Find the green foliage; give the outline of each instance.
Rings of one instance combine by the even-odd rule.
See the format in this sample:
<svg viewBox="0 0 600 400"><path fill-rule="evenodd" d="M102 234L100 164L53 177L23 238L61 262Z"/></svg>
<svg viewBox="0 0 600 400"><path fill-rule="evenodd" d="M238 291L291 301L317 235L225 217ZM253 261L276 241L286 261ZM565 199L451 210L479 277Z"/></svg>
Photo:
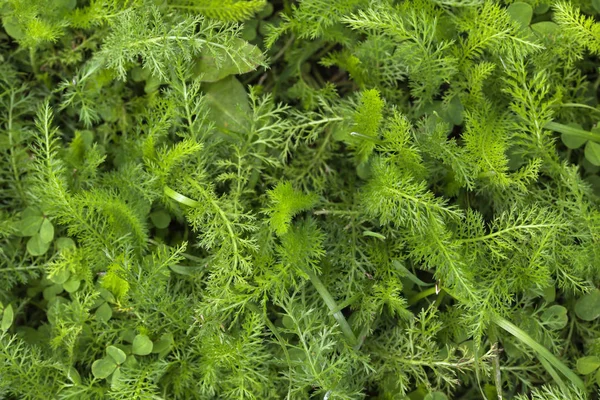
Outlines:
<svg viewBox="0 0 600 400"><path fill-rule="evenodd" d="M599 52L598 1L396 0L89 0L0 0L0 399L412 399L597 399L600 382L600 145L597 58Z"/></svg>

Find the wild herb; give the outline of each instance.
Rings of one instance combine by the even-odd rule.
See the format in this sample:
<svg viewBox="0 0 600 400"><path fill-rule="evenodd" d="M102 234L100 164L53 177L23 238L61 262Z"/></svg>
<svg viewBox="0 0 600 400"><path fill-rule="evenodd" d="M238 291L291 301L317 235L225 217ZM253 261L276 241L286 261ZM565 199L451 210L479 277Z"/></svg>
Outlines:
<svg viewBox="0 0 600 400"><path fill-rule="evenodd" d="M597 60L600 49L600 1L488 0L220 0L0 0L0 369L0 399L413 399L598 399L600 380L600 144Z"/></svg>

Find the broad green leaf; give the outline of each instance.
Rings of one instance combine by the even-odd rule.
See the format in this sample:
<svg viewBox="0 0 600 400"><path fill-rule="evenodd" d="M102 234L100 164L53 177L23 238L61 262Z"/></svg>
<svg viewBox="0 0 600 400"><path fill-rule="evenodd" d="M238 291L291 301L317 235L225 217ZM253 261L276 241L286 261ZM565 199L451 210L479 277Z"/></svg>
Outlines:
<svg viewBox="0 0 600 400"><path fill-rule="evenodd" d="M153 344L149 337L143 334L139 334L134 338L132 346L132 353L138 355L147 355L151 353L153 348Z"/></svg>
<svg viewBox="0 0 600 400"><path fill-rule="evenodd" d="M100 288L98 289L101 298L109 302L115 302L116 299L115 298L113 294L108 290L104 288Z"/></svg>
<svg viewBox="0 0 600 400"><path fill-rule="evenodd" d="M174 272L178 274L189 276L192 276L201 271L204 268L201 266L187 266L176 264L172 265L169 265L169 268Z"/></svg>
<svg viewBox="0 0 600 400"><path fill-rule="evenodd" d="M600 0L591 0L591 3L596 12L600 13Z"/></svg>
<svg viewBox="0 0 600 400"><path fill-rule="evenodd" d="M236 39L232 49L220 50L213 54L207 52L200 57L193 68L193 74L204 82L216 82L228 76L249 72L254 70L263 61L263 54L259 48L246 42L245 40L240 39ZM231 54L233 52L238 52L244 54L248 59L255 60L252 64L230 57L227 53Z"/></svg>
<svg viewBox="0 0 600 400"><path fill-rule="evenodd" d="M149 78L151 74L151 70L143 68L138 66L138 67L133 68L130 73L131 77L134 82L140 82L145 80Z"/></svg>
<svg viewBox="0 0 600 400"><path fill-rule="evenodd" d="M115 363L119 364L123 364L125 361L127 356L126 355L124 351L112 345L107 347L107 354L113 359Z"/></svg>
<svg viewBox="0 0 600 400"><path fill-rule="evenodd" d="M234 76L230 76L215 83L209 83L204 86L207 102L210 110L209 115L219 128L225 131L242 131L247 122L250 111L247 94L242 84Z"/></svg>
<svg viewBox="0 0 600 400"><path fill-rule="evenodd" d="M560 305L553 305L547 309L542 313L541 318L542 322L550 329L554 329L555 330L564 328L567 325L568 321L567 309Z"/></svg>
<svg viewBox="0 0 600 400"><path fill-rule="evenodd" d="M45 300L50 301L56 297L59 294L63 292L63 288L61 284L55 284L48 287L43 290L43 296Z"/></svg>
<svg viewBox="0 0 600 400"><path fill-rule="evenodd" d="M578 317L583 320L588 321L592 321L600 317L600 290L597 289L593 291L584 295L578 299L575 305L575 312Z"/></svg>
<svg viewBox="0 0 600 400"><path fill-rule="evenodd" d="M576 149L580 147L586 143L588 139L579 135L575 135L570 132L566 131L561 133L561 139L567 148L572 149ZM582 126L578 124L569 124L567 125L583 130Z"/></svg>
<svg viewBox="0 0 600 400"><path fill-rule="evenodd" d="M40 239L45 242L51 242L54 238L54 227L52 223L46 218L45 218L41 225L40 232L39 231L40 237Z"/></svg>
<svg viewBox="0 0 600 400"><path fill-rule="evenodd" d="M35 234L28 240L27 245L27 249L30 254L34 256L40 256L45 254L48 250L50 246L50 242L46 242L42 240L40 234Z"/></svg>
<svg viewBox="0 0 600 400"><path fill-rule="evenodd" d="M545 288L544 289L542 293L543 297L546 302L551 303L555 301L556 297L556 290L555 286L552 285Z"/></svg>
<svg viewBox="0 0 600 400"><path fill-rule="evenodd" d="M98 321L105 322L105 323L109 321L112 316L112 308L107 303L103 303L96 311L95 314Z"/></svg>
<svg viewBox="0 0 600 400"><path fill-rule="evenodd" d="M54 274L50 277L49 276L50 281L51 281L56 284L62 284L66 282L69 278L71 275L70 271L66 269L63 269Z"/></svg>
<svg viewBox="0 0 600 400"><path fill-rule="evenodd" d="M3 22L3 26L7 34L14 39L19 40L24 38L25 34L21 26L15 17L4 17L2 21Z"/></svg>
<svg viewBox="0 0 600 400"><path fill-rule="evenodd" d="M540 35L545 36L551 37L558 34L560 31L560 27L556 23L549 21L543 21L530 25L531 29L536 33Z"/></svg>
<svg viewBox="0 0 600 400"><path fill-rule="evenodd" d="M507 11L511 18L516 21L525 29L530 23L533 15L533 10L532 6L526 3L522 2L515 2L508 7Z"/></svg>
<svg viewBox="0 0 600 400"><path fill-rule="evenodd" d="M32 236L38 233L42 224L45 220L42 215L36 216L38 215L32 215L23 218L22 220L17 223L17 228L20 234L25 237Z"/></svg>
<svg viewBox="0 0 600 400"><path fill-rule="evenodd" d="M464 113L464 107L460 100L459 96L454 96L447 106L446 112L448 117L449 122L455 125L460 125L463 123Z"/></svg>
<svg viewBox="0 0 600 400"><path fill-rule="evenodd" d="M11 304L9 304L4 310L2 317L2 319L0 325L0 330L4 331L5 332L9 329L13 322L14 316L14 312Z"/></svg>
<svg viewBox="0 0 600 400"><path fill-rule="evenodd" d="M590 175L585 178L585 180L592 188L595 194L599 197L600 197L600 176L596 175Z"/></svg>
<svg viewBox="0 0 600 400"><path fill-rule="evenodd" d="M55 242L56 249L60 251L65 250L72 249L76 248L76 245L72 238L65 237L59 237Z"/></svg>
<svg viewBox="0 0 600 400"><path fill-rule="evenodd" d="M257 32L259 21L255 19L254 20L250 20L244 23L243 26L241 33L241 38L247 41L253 41L257 36Z"/></svg>
<svg viewBox="0 0 600 400"><path fill-rule="evenodd" d="M284 327L291 330L295 328L295 324L292 318L287 315L284 315L282 319L282 323Z"/></svg>
<svg viewBox="0 0 600 400"><path fill-rule="evenodd" d="M57 8L61 8L65 10L73 10L77 4L77 0L54 0L54 4Z"/></svg>
<svg viewBox="0 0 600 400"><path fill-rule="evenodd" d="M77 385L81 384L81 377L79 373L73 366L69 367L67 372L67 376L71 382Z"/></svg>
<svg viewBox="0 0 600 400"><path fill-rule="evenodd" d="M550 8L549 4L540 4L534 9L534 13L538 15L543 14L545 14Z"/></svg>
<svg viewBox="0 0 600 400"><path fill-rule="evenodd" d="M160 229L164 229L168 227L171 221L171 216L166 211L162 210L158 210L150 214L150 217L153 224L156 228Z"/></svg>
<svg viewBox="0 0 600 400"><path fill-rule="evenodd" d="M424 400L447 400L447 396L442 392L431 392L425 396Z"/></svg>
<svg viewBox="0 0 600 400"><path fill-rule="evenodd" d="M81 282L79 279L71 279L63 284L63 287L66 292L71 293L72 293L78 290L80 286Z"/></svg>
<svg viewBox="0 0 600 400"><path fill-rule="evenodd" d="M585 375L591 374L599 368L600 368L600 357L596 356L588 356L586 357L582 357L577 360L577 370L580 374Z"/></svg>
<svg viewBox="0 0 600 400"><path fill-rule="evenodd" d="M588 161L592 164L596 166L600 166L600 144L597 143L592 141L588 141L585 148L585 156Z"/></svg>
<svg viewBox="0 0 600 400"><path fill-rule="evenodd" d="M117 365L111 357L107 357L102 359L94 361L92 365L92 373L96 378L100 379L104 379L111 375L116 369Z"/></svg>
<svg viewBox="0 0 600 400"><path fill-rule="evenodd" d="M164 353L168 352L171 348L173 343L174 343L174 338L172 333L166 333L161 336L159 340L155 341L153 345L152 353L158 353L156 354Z"/></svg>
<svg viewBox="0 0 600 400"><path fill-rule="evenodd" d="M117 388L120 382L121 376L121 370L120 368L116 368L112 375L111 374L110 381L111 387L113 390Z"/></svg>

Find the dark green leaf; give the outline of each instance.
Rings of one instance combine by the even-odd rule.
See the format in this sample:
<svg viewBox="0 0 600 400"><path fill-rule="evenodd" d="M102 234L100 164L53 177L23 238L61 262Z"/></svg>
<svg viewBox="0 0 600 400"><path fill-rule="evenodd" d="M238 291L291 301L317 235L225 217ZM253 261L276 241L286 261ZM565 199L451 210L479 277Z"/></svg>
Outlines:
<svg viewBox="0 0 600 400"><path fill-rule="evenodd" d="M150 216L152 222L156 228L160 229L164 229L168 227L171 221L171 216L166 211L162 210L158 210L158 211L153 212Z"/></svg>
<svg viewBox="0 0 600 400"><path fill-rule="evenodd" d="M263 56L261 50L257 47L248 43L245 40L239 39L235 41L235 51L245 54L247 58L256 61L252 64L248 64L242 61L231 58L225 51L231 53L232 49L222 50L216 54L205 53L196 63L193 71L195 76L199 77L202 82L216 82L230 75L240 74L252 71L262 62Z"/></svg>
<svg viewBox="0 0 600 400"><path fill-rule="evenodd" d="M217 82L204 85L207 101L210 108L210 113L211 119L215 121L218 127L225 131L242 131L246 124L250 111L247 94L242 84L234 77L231 76Z"/></svg>
<svg viewBox="0 0 600 400"><path fill-rule="evenodd" d="M600 290L596 289L596 290L586 294L579 298L575 305L575 312L578 317L583 320L588 321L592 321L600 317Z"/></svg>
<svg viewBox="0 0 600 400"><path fill-rule="evenodd" d="M588 161L592 164L596 166L600 166L600 144L597 143L592 141L588 141L585 148L585 156Z"/></svg>
<svg viewBox="0 0 600 400"><path fill-rule="evenodd" d="M2 315L2 319L0 325L0 330L4 331L5 332L9 329L13 322L14 316L14 314L13 309L11 304L9 304L9 305L5 307Z"/></svg>
<svg viewBox="0 0 600 400"><path fill-rule="evenodd" d="M96 311L95 314L98 321L105 322L105 323L109 321L112 316L112 308L107 303L103 303Z"/></svg>

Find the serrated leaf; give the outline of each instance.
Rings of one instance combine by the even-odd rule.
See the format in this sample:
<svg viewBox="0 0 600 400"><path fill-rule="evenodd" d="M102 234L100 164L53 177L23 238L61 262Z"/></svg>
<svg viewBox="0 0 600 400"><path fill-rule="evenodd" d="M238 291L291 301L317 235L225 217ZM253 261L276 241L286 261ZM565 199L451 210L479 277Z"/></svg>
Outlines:
<svg viewBox="0 0 600 400"><path fill-rule="evenodd" d="M577 370L580 374L585 375L591 374L599 368L600 368L600 357L594 356L588 356L586 357L582 357L577 360Z"/></svg>
<svg viewBox="0 0 600 400"><path fill-rule="evenodd" d="M25 237L32 236L38 233L42 224L45 220L43 216L31 215L32 216L27 216L17 223L17 228L20 234Z"/></svg>
<svg viewBox="0 0 600 400"><path fill-rule="evenodd" d="M35 234L28 240L27 245L27 249L30 254L34 256L40 256L45 254L48 250L50 246L50 242L46 242L42 240L39 234Z"/></svg>
<svg viewBox="0 0 600 400"><path fill-rule="evenodd" d="M92 365L92 373L96 378L100 379L104 379L111 375L116 369L117 365L112 358L107 357L102 359L94 361Z"/></svg>
<svg viewBox="0 0 600 400"><path fill-rule="evenodd" d="M46 218L45 218L41 225L39 235L40 233L40 239L45 242L51 242L54 238L54 227L52 223Z"/></svg>
<svg viewBox="0 0 600 400"><path fill-rule="evenodd" d="M116 347L111 345L112 346L108 346L106 350L108 355L113 359L115 363L119 364L123 364L125 361L127 356L126 355L124 351Z"/></svg>
<svg viewBox="0 0 600 400"><path fill-rule="evenodd" d="M564 328L567 325L568 321L567 309L560 305L553 305L547 309L542 313L541 318L542 322L550 329L556 330Z"/></svg>
<svg viewBox="0 0 600 400"><path fill-rule="evenodd" d="M263 61L263 54L259 48L241 39L236 39L232 47L225 50L219 50L214 54L207 53L198 59L193 69L193 74L204 82L216 82L228 76L245 73L255 70L258 65ZM247 59L255 61L251 64L233 59L228 55L234 52L244 54Z"/></svg>
<svg viewBox="0 0 600 400"><path fill-rule="evenodd" d="M112 308L106 303L104 303L96 310L95 315L98 321L105 322L105 323L109 321L112 316Z"/></svg>
<svg viewBox="0 0 600 400"><path fill-rule="evenodd" d="M600 317L600 290L597 289L593 291L584 295L578 299L575 305L575 312L577 316L581 319L585 321L592 321Z"/></svg>
<svg viewBox="0 0 600 400"><path fill-rule="evenodd" d="M9 329L13 322L14 316L14 312L11 304L9 304L4 310L2 317L2 319L0 325L0 330L4 331L5 332Z"/></svg>
<svg viewBox="0 0 600 400"><path fill-rule="evenodd" d="M597 143L593 141L588 141L585 148L585 156L588 161L592 164L596 166L600 166L600 144Z"/></svg>
<svg viewBox="0 0 600 400"><path fill-rule="evenodd" d="M532 6L526 3L522 2L515 2L508 7L507 11L511 18L516 21L525 29L530 23L533 15L533 10Z"/></svg>
<svg viewBox="0 0 600 400"><path fill-rule="evenodd" d="M171 221L171 216L166 211L162 210L158 210L150 214L150 218L154 226L159 229L164 229L168 227Z"/></svg>
<svg viewBox="0 0 600 400"><path fill-rule="evenodd" d="M247 94L242 84L234 76L230 76L217 82L204 85L204 89L209 109L209 117L215 122L217 127L225 131L242 131L246 123L250 110Z"/></svg>
<svg viewBox="0 0 600 400"><path fill-rule="evenodd" d="M149 337L142 334L138 334L134 339L132 345L132 353L138 355L147 355L151 353L153 348L153 344Z"/></svg>

